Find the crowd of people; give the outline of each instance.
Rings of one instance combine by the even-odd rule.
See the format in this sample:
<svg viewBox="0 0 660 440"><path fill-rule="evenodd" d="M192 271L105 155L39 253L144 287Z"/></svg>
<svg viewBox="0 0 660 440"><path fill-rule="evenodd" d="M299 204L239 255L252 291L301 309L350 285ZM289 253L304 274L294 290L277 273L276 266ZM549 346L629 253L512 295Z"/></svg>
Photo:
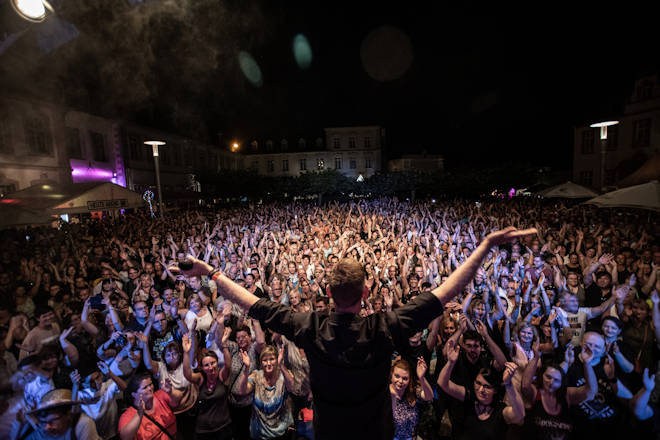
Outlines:
<svg viewBox="0 0 660 440"><path fill-rule="evenodd" d="M340 426L347 438L386 438L391 422L395 439L485 439L514 438L565 439L589 435L605 440L625 435L660 436L657 387L660 332L660 245L657 214L592 208L582 205L534 200L407 202L386 198L356 203L251 205L212 210L171 212L162 219L138 213L100 220L92 218L54 228L1 231L0 268L0 438L25 439L304 439L325 438L319 430ZM332 334L330 339L348 338L359 322L387 326L393 334L377 332L364 345L365 329L355 330L355 341L341 354L327 344L328 334L311 337L306 327ZM363 295L354 310L346 305L338 287L350 265L360 267ZM476 259L474 275L440 305L430 296ZM356 396L375 396L382 392L391 397L391 415L374 417ZM480 248L489 235L508 226L536 229L509 242ZM355 417L315 424L327 405L346 405ZM368 365L378 364L385 359L389 383L374 385ZM260 299L247 305L236 300L229 284ZM330 375L339 358L349 366L340 378ZM199 259L209 270L192 272L187 265ZM336 381L352 381L348 391Z"/></svg>

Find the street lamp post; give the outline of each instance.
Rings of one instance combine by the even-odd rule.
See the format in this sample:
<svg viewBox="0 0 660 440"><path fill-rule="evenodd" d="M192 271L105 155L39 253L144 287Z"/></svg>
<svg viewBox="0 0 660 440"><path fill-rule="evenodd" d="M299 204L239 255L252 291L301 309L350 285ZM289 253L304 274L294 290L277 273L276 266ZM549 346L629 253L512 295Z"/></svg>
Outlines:
<svg viewBox="0 0 660 440"><path fill-rule="evenodd" d="M611 126L616 125L620 122L616 120L612 120L610 121L606 121L595 123L590 125L591 128L600 128L601 151L600 172L600 183L601 191L605 191L605 162L607 151L607 141L608 127Z"/></svg>
<svg viewBox="0 0 660 440"><path fill-rule="evenodd" d="M160 177L159 162L159 147L167 144L163 141L151 140L153 141L145 141L144 144L149 145L153 148L152 149L154 160L157 187L159 208L160 217L162 218L164 215Z"/></svg>

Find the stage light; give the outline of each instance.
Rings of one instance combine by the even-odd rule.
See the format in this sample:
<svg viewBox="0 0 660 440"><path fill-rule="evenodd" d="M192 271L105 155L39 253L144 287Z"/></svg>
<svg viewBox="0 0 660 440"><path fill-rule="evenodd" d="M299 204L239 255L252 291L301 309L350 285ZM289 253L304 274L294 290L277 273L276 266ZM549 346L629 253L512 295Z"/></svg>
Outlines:
<svg viewBox="0 0 660 440"><path fill-rule="evenodd" d="M46 17L46 10L53 12L52 6L45 0L9 0L16 13L24 19L36 23L44 21Z"/></svg>

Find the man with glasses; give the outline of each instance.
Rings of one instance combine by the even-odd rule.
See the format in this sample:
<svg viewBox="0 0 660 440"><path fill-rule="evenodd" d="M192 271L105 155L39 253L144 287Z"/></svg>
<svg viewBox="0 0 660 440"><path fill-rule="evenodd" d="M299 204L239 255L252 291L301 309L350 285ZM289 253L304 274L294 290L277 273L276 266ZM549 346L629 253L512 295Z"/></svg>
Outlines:
<svg viewBox="0 0 660 440"><path fill-rule="evenodd" d="M149 315L149 310L145 301L138 301L133 305L133 309L134 313L131 317L128 323L124 326L124 331L131 332L144 332L145 329L148 323Z"/></svg>
<svg viewBox="0 0 660 440"><path fill-rule="evenodd" d="M162 356L163 351L169 342L175 340L175 327L173 323L168 320L164 312L160 311L156 313L152 324L146 326L145 335L149 341L149 347L151 347L151 356L153 360L159 361L163 361Z"/></svg>

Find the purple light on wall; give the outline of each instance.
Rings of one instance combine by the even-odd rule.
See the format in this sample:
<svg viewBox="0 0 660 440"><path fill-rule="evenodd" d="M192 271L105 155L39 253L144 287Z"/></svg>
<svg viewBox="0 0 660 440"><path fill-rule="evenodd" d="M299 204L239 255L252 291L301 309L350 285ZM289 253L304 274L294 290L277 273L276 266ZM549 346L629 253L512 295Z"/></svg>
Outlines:
<svg viewBox="0 0 660 440"><path fill-rule="evenodd" d="M104 180L110 181L113 177L113 171L98 168L86 167L72 167L72 175L74 182L78 183L79 182L91 181Z"/></svg>

